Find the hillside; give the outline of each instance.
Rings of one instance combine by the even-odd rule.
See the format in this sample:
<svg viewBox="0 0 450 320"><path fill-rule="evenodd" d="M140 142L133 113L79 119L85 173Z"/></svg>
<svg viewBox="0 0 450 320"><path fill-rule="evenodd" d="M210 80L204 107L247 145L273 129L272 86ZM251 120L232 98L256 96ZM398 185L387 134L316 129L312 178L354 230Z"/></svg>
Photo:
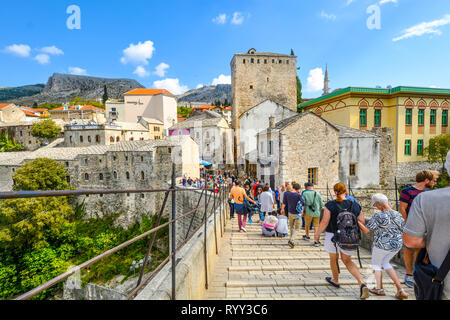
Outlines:
<svg viewBox="0 0 450 320"><path fill-rule="evenodd" d="M212 103L216 101L223 103L227 100L230 102L232 101L231 96L231 85L223 84L215 86L207 86L197 89L189 91L181 95L177 96L180 103L181 102L205 102Z"/></svg>
<svg viewBox="0 0 450 320"><path fill-rule="evenodd" d="M37 94L8 99L8 102L13 102L17 104L32 104L36 102L37 104L46 103L64 103L70 101L72 97L77 96L86 99L95 99L103 97L104 87L106 85L109 98L118 99L123 97L123 93L136 88L144 88L141 84L134 80L130 79L112 79L84 76L62 74L54 73L49 79L43 90Z"/></svg>
<svg viewBox="0 0 450 320"><path fill-rule="evenodd" d="M35 95L40 93L44 90L45 84L38 84L34 85L31 85L19 87L11 88L0 88L0 102L7 101L14 99L17 99L23 97Z"/></svg>

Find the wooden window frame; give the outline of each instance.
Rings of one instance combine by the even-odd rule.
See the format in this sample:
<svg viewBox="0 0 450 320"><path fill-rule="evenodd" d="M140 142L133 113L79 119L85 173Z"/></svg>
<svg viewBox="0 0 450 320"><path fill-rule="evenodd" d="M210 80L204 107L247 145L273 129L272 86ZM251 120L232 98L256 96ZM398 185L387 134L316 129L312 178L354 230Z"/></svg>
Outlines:
<svg viewBox="0 0 450 320"><path fill-rule="evenodd" d="M381 108L376 108L374 111L374 127L381 127L382 121L382 112ZM379 122L377 125L377 114L379 111Z"/></svg>
<svg viewBox="0 0 450 320"><path fill-rule="evenodd" d="M406 108L405 117L405 125L408 126L412 126L413 110L413 108ZM408 121L408 115L409 117L409 124ZM410 113L409 115L407 114Z"/></svg>
<svg viewBox="0 0 450 320"><path fill-rule="evenodd" d="M442 126L444 127L448 127L448 110L442 110ZM446 120L444 123L444 119ZM445 118L444 116L445 113Z"/></svg>
<svg viewBox="0 0 450 320"><path fill-rule="evenodd" d="M411 141L410 139L406 139L405 142L404 147L405 145L404 150L404 155L407 156L411 156ZM408 153L407 151L408 149Z"/></svg>
<svg viewBox="0 0 450 320"><path fill-rule="evenodd" d="M419 139L417 143L417 155L419 156L423 156L424 143L423 139ZM421 148L418 147L421 146Z"/></svg>

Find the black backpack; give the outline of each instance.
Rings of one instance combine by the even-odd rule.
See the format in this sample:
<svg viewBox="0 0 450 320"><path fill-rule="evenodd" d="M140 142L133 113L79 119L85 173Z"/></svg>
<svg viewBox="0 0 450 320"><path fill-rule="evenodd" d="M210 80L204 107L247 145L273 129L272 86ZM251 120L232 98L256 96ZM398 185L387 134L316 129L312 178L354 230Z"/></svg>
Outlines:
<svg viewBox="0 0 450 320"><path fill-rule="evenodd" d="M336 204L339 210L337 217L337 227L334 234L332 241L342 249L345 250L354 250L358 249L360 244L361 238L360 231L357 218L352 212L354 202L352 200L350 207L346 209L342 209L336 202Z"/></svg>
<svg viewBox="0 0 450 320"><path fill-rule="evenodd" d="M427 251L424 247L419 253L416 260L415 265L414 277L415 283L414 289L416 298L418 300L441 300L442 298L444 286L444 280L450 269L450 250L448 253L444 261L439 269L424 259L429 257Z"/></svg>

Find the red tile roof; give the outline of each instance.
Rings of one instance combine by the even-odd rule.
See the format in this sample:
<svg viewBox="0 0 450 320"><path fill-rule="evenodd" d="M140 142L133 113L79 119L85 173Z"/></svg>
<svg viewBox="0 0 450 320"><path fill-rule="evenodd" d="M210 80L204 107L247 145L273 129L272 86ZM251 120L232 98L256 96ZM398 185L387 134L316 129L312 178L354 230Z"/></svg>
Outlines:
<svg viewBox="0 0 450 320"><path fill-rule="evenodd" d="M165 93L166 94L173 95L172 93L165 89L135 89L125 93L124 95L156 95Z"/></svg>
<svg viewBox="0 0 450 320"><path fill-rule="evenodd" d="M105 112L106 111L100 108L89 105L83 105L85 106L80 106L82 107L78 110L88 111L92 110L93 111ZM69 110L64 110L64 107L57 108L50 111L78 111L76 108L76 106L71 106L67 109Z"/></svg>
<svg viewBox="0 0 450 320"><path fill-rule="evenodd" d="M27 116L36 117L40 117L40 115L32 112L25 109L22 109L22 110Z"/></svg>
<svg viewBox="0 0 450 320"><path fill-rule="evenodd" d="M0 109L1 109L10 105L12 104L7 103L9 104L0 104Z"/></svg>

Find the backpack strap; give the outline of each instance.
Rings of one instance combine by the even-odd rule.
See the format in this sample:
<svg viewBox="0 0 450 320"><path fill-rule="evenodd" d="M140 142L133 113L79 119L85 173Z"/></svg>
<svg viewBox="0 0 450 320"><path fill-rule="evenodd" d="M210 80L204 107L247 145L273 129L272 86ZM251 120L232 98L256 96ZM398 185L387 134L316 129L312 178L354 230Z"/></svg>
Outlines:
<svg viewBox="0 0 450 320"><path fill-rule="evenodd" d="M444 280L450 270L450 249L446 257L436 274L433 280L433 282L435 281L443 283Z"/></svg>

